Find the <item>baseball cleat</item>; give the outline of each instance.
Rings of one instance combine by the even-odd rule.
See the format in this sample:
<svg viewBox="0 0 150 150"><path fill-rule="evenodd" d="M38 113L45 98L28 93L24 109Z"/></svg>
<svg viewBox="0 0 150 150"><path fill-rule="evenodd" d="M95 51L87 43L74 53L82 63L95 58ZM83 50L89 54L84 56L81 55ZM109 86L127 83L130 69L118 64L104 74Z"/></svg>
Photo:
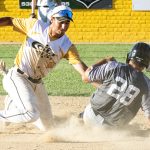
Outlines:
<svg viewBox="0 0 150 150"><path fill-rule="evenodd" d="M2 60L0 60L0 74L2 75L6 75L8 71L7 71L5 62Z"/></svg>

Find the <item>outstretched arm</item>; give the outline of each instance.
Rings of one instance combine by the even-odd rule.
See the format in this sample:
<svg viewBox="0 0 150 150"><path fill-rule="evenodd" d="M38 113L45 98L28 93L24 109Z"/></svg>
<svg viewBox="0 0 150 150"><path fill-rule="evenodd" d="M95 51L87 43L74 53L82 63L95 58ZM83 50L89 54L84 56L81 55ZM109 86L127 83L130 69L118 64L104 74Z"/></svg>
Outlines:
<svg viewBox="0 0 150 150"><path fill-rule="evenodd" d="M89 74L93 67L96 67L107 63L107 62L115 60L115 58L111 57L107 57L105 58L104 58L99 61L91 66L92 67L87 68L85 72L83 73L82 78L83 82L87 83L91 83L93 86L98 87L100 86L100 83L94 82L92 82L90 81L88 75L89 77Z"/></svg>
<svg viewBox="0 0 150 150"><path fill-rule="evenodd" d="M86 69L86 70L82 75L82 81L86 83L90 83L96 88L98 88L100 85L100 83L96 82L91 82L88 77L89 73L90 72L92 68L90 67Z"/></svg>
<svg viewBox="0 0 150 150"><path fill-rule="evenodd" d="M74 69L78 72L79 72L81 76L83 76L85 71L87 68L87 67L84 62L79 62L81 63L73 64Z"/></svg>
<svg viewBox="0 0 150 150"><path fill-rule="evenodd" d="M84 62L80 59L76 46L73 44L72 44L67 53L64 57L65 58L69 61L69 63L73 65L74 69L78 72L80 72L78 73L82 76L85 70L88 68Z"/></svg>
<svg viewBox="0 0 150 150"><path fill-rule="evenodd" d="M79 72L82 78L82 79L85 83L90 82L88 79L88 74L91 69L87 67L84 63L85 62L80 62L82 63L74 64L73 66L77 72ZM96 87L96 88L100 86L100 84L96 82L92 82L91 84L95 87Z"/></svg>
<svg viewBox="0 0 150 150"><path fill-rule="evenodd" d="M82 59L80 59L76 48L75 45L72 45L69 50L67 54L63 57L65 58L72 64L76 71L80 73L81 76L83 81L86 83L91 82L88 79L88 73L90 72L91 68L91 67L88 68L83 61L80 60ZM111 60L115 60L114 59L113 57L109 57L105 58L101 60L92 66L95 66L93 67L98 66L104 64ZM92 82L91 84L95 87L99 87L100 85L100 84L96 82Z"/></svg>
<svg viewBox="0 0 150 150"><path fill-rule="evenodd" d="M87 83L91 82L90 81L88 77L89 73L90 72L92 68L91 67L87 68L87 69L82 76L82 78L83 82Z"/></svg>
<svg viewBox="0 0 150 150"><path fill-rule="evenodd" d="M3 17L1 18L0 19L0 26L13 26L12 20L14 19L10 17Z"/></svg>
<svg viewBox="0 0 150 150"><path fill-rule="evenodd" d="M72 62L72 66L73 66L76 71L80 74L83 81L85 80L83 78L85 77L87 80L88 77L87 76L88 76L88 72L90 70L84 62L79 59L79 56L76 50L76 48L73 44L72 46L69 53L66 55L67 59L69 58L69 61ZM100 84L95 82L90 83L95 87L97 87L95 88L99 87ZM74 62L76 61L79 63L73 63ZM86 77L85 75L86 75L87 75Z"/></svg>

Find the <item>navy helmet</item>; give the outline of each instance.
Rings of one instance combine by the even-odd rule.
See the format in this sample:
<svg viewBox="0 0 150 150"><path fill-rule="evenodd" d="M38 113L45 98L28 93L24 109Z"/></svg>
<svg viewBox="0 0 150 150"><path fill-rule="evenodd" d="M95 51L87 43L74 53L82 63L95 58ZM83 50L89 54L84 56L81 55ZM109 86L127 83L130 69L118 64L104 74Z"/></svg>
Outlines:
<svg viewBox="0 0 150 150"><path fill-rule="evenodd" d="M142 42L139 42L135 44L131 50L127 55L126 63L127 62L128 64L130 60L134 60L139 66L142 66L148 68L150 64L150 45Z"/></svg>

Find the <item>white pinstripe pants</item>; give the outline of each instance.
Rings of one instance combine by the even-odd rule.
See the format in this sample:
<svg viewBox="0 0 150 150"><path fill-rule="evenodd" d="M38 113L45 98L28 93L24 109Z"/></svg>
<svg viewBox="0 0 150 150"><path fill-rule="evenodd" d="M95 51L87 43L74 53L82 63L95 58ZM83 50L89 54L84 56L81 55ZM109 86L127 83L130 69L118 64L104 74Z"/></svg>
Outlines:
<svg viewBox="0 0 150 150"><path fill-rule="evenodd" d="M0 120L2 120L6 122L20 123L25 122L34 122L34 124L42 130L45 130L51 126L53 122L51 108L48 97L47 93L43 84L44 83L37 84L33 83L20 74L16 71L16 68L11 68L6 76L4 76L3 83L4 88L8 94L9 96L6 97L5 102L5 109L0 111Z"/></svg>

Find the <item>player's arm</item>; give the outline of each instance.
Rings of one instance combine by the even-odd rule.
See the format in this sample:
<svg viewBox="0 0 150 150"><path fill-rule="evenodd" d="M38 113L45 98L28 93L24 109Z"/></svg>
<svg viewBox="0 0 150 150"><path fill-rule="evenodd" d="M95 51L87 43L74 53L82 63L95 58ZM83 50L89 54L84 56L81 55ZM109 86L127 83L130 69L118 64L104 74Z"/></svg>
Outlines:
<svg viewBox="0 0 150 150"><path fill-rule="evenodd" d="M79 72L81 76L83 75L85 70L86 70L87 67L84 62L80 61L82 62L76 63L78 64L73 64L74 69L78 72Z"/></svg>
<svg viewBox="0 0 150 150"><path fill-rule="evenodd" d="M80 72L78 73L82 76L84 72L87 68L86 64L81 60L78 53L76 48L74 44L69 48L69 49L67 53L64 57L65 58L69 61L70 65L71 63L72 65L77 72Z"/></svg>
<svg viewBox="0 0 150 150"><path fill-rule="evenodd" d="M37 0L32 0L31 7L31 15L30 15L32 18L36 18L35 10L36 6Z"/></svg>
<svg viewBox="0 0 150 150"><path fill-rule="evenodd" d="M107 63L110 61L114 60L114 58L112 57L108 57L104 58L99 61L95 64L88 68L84 73L82 77L83 82L88 83L95 84L96 87L98 87L103 83L104 79L108 77L109 76L109 72L110 70L108 69L110 65L114 62Z"/></svg>
<svg viewBox="0 0 150 150"><path fill-rule="evenodd" d="M4 17L0 18L0 25L1 27L6 26L13 26L13 21L12 23L13 18L11 17Z"/></svg>
<svg viewBox="0 0 150 150"><path fill-rule="evenodd" d="M87 66L80 58L76 48L75 45L72 45L69 50L67 54L65 56L66 59L70 61L68 62L71 63L77 72L79 72L82 78L84 76L85 72L86 71L88 67ZM92 83L91 83L94 87L98 87L100 85L98 83L94 82Z"/></svg>
<svg viewBox="0 0 150 150"><path fill-rule="evenodd" d="M100 83L96 82L91 82L89 78L89 74L93 67L92 66L88 68L87 68L85 72L83 73L82 77L82 81L86 83L91 83L95 88L96 86L96 88L100 86Z"/></svg>
<svg viewBox="0 0 150 150"><path fill-rule="evenodd" d="M14 30L19 32L23 33L25 33L21 31L23 30L21 30L15 26L14 22L13 24L13 20L15 20L16 19L9 17L2 17L4 18L0 18L0 27L9 26L13 26L13 28Z"/></svg>
<svg viewBox="0 0 150 150"><path fill-rule="evenodd" d="M92 65L92 67L94 67L102 65L110 61L116 61L114 57L110 56L108 57L106 57L104 58Z"/></svg>
<svg viewBox="0 0 150 150"><path fill-rule="evenodd" d="M102 59L88 68L87 69L84 73L82 77L82 80L86 83L92 82L90 81L88 75L89 77L89 72L94 68L102 65L105 64L110 61L114 61L115 59L116 58L109 56L111 57L107 57Z"/></svg>
<svg viewBox="0 0 150 150"><path fill-rule="evenodd" d="M16 31L21 32L19 33L28 34L26 33L30 30L28 29L31 29L37 20L36 19L28 18L16 18L6 17L2 17L4 18L0 18L0 27L7 26L13 26L13 30Z"/></svg>
<svg viewBox="0 0 150 150"><path fill-rule="evenodd" d="M88 83L90 82L89 78L88 78L90 70L91 72L92 67L91 67L87 68L87 69L82 76L82 78L83 82Z"/></svg>
<svg viewBox="0 0 150 150"><path fill-rule="evenodd" d="M83 76L84 78L85 74L88 74L89 69L84 62L80 60L80 62L76 64L72 64L75 70L80 73L82 79L83 81ZM96 87L96 88L100 86L100 84L96 82L92 82L91 84L95 87ZM87 79L87 78L86 77L86 79ZM85 81L84 80L84 82L85 82Z"/></svg>

